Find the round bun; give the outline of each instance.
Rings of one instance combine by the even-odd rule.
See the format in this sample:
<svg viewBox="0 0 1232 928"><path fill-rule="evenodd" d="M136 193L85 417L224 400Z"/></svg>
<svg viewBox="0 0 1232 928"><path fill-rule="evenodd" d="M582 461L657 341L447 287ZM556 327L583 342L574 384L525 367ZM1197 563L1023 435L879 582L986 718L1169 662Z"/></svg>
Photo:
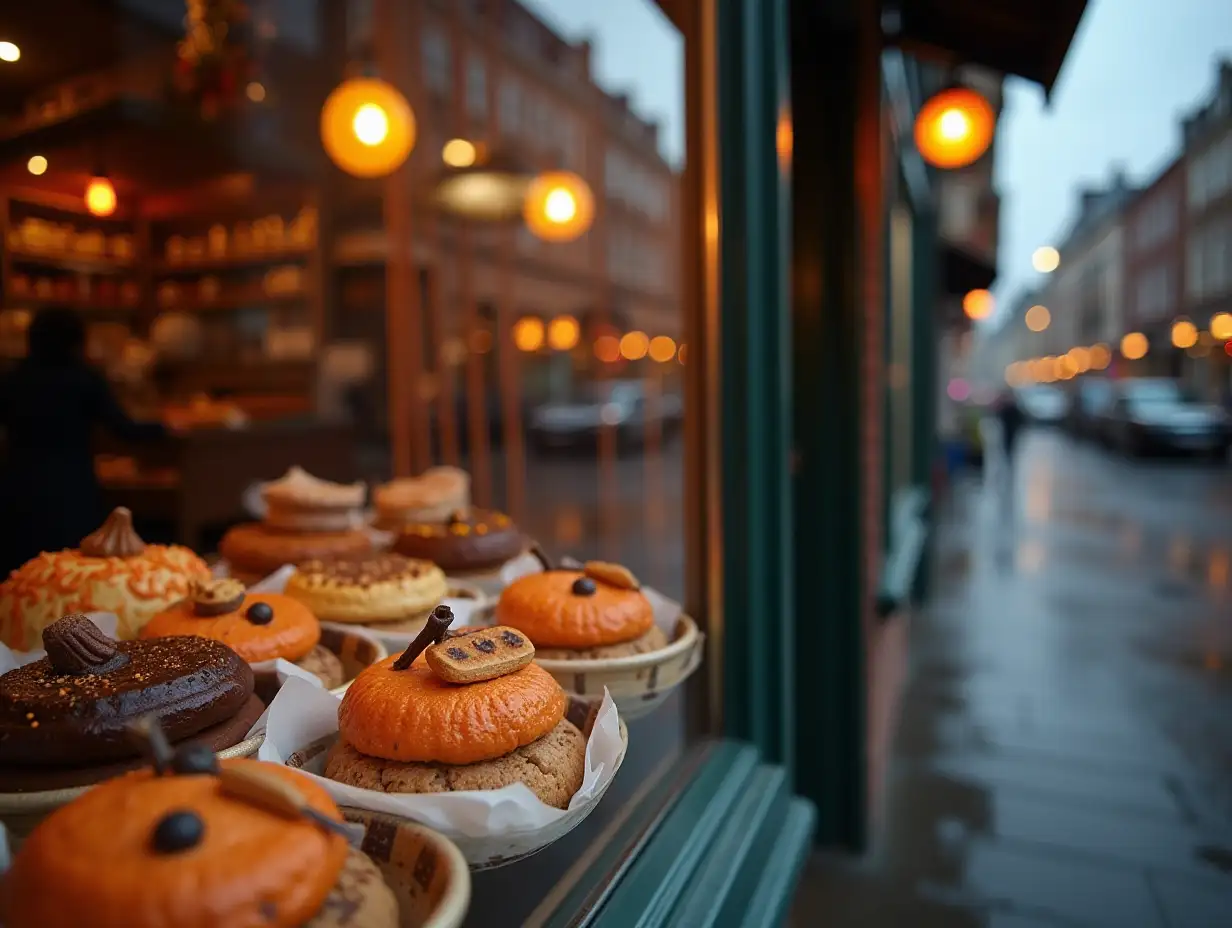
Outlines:
<svg viewBox="0 0 1232 928"><path fill-rule="evenodd" d="M347 840L304 817L291 817L270 811L223 790L221 777L205 774L159 776L147 769L101 784L55 812L36 827L15 858L8 879L5 917L8 928L216 928L302 928L319 912L341 875L348 852ZM289 768L246 760L225 760L222 769L279 780L297 791L310 808L334 820L340 819L338 808L321 787Z"/></svg>
<svg viewBox="0 0 1232 928"><path fill-rule="evenodd" d="M395 655L365 669L350 685L339 709L339 736L358 752L382 760L453 764L469 764L502 757L552 731L566 715L567 698L557 681L533 662L514 672L482 682L460 685L443 682L433 673L422 653L407 670L394 670Z"/></svg>
<svg viewBox="0 0 1232 928"><path fill-rule="evenodd" d="M83 540L81 548L41 554L16 570L0 586L0 641L18 651L37 649L43 629L67 613L110 612L117 615L117 634L122 639L134 639L149 618L186 596L191 581L210 577L208 565L189 549L179 546L147 545L132 531L131 516L126 509L116 509L99 532Z"/></svg>
<svg viewBox="0 0 1232 928"><path fill-rule="evenodd" d="M426 561L409 559L396 554L375 554L368 556L311 561L301 564L287 582L286 594L302 602L322 621L353 623L378 623L420 618L445 597L449 585L440 567Z"/></svg>
<svg viewBox="0 0 1232 928"><path fill-rule="evenodd" d="M495 621L522 631L537 648L581 650L621 644L639 639L650 631L654 623L653 607L641 590L624 588L589 577L580 570L552 570L526 575L502 590L495 612Z"/></svg>
<svg viewBox="0 0 1232 928"><path fill-rule="evenodd" d="M196 635L224 643L250 663L283 658L290 661L298 661L312 651L320 639L320 625L314 614L302 603L287 595L240 592L239 602L223 604L234 606L219 614L201 615L202 611L212 612L217 610L205 609L193 597L224 582L239 585L236 581L210 581L192 588L189 598L154 616L141 632L142 639L179 635Z"/></svg>
<svg viewBox="0 0 1232 928"><path fill-rule="evenodd" d="M370 536L364 530L354 529L337 532L308 533L283 531L258 523L245 523L233 527L225 533L219 544L219 552L229 563L237 576L263 578L286 564L297 565L310 560L360 556L372 552L373 546Z"/></svg>
<svg viewBox="0 0 1232 928"><path fill-rule="evenodd" d="M373 500L379 523L384 528L397 529L407 524L445 521L454 510L469 508L470 502L470 477L466 472L454 467L443 466L431 468L418 477L397 479L373 489Z"/></svg>
<svg viewBox="0 0 1232 928"><path fill-rule="evenodd" d="M527 539L506 514L491 511L467 509L453 512L444 522L422 522L405 525L393 545L397 552L409 557L432 561L448 574L462 574L496 568L523 553L527 547Z"/></svg>

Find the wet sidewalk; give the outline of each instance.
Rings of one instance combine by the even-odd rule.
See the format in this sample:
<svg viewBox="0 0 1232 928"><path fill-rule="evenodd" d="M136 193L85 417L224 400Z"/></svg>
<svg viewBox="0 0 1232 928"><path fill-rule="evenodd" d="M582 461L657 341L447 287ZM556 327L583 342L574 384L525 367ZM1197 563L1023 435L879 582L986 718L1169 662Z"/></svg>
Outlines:
<svg viewBox="0 0 1232 928"><path fill-rule="evenodd" d="M1124 928L1215 928L1232 925L1232 586L1232 470L1181 461L1131 462L1048 432L1027 435L1009 496L997 470L959 482L946 503L935 553L933 597L911 627L911 670L888 776L884 819L873 851L858 863L818 857L804 873L792 923L797 925L926 928L1089 926Z"/></svg>

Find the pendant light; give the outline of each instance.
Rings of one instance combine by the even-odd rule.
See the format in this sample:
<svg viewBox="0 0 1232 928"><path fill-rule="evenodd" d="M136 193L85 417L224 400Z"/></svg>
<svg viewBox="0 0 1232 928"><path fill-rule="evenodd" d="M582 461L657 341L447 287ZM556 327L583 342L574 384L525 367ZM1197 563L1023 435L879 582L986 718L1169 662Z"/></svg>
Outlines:
<svg viewBox="0 0 1232 928"><path fill-rule="evenodd" d="M529 186L523 206L523 216L528 228L536 237L549 242L566 242L575 240L590 228L594 217L594 197L587 182L575 173L561 171L550 171L538 175Z"/></svg>
<svg viewBox="0 0 1232 928"><path fill-rule="evenodd" d="M940 169L955 169L968 166L980 158L991 145L995 129L996 115L990 102L975 90L962 85L952 85L929 98L921 108L915 120L914 135L917 149L927 163Z"/></svg>
<svg viewBox="0 0 1232 928"><path fill-rule="evenodd" d="M417 127L413 112L405 97L392 85L371 74L345 79L328 97L321 112L320 133L326 153L339 168L355 177L372 178L385 176L400 168L414 148Z"/></svg>

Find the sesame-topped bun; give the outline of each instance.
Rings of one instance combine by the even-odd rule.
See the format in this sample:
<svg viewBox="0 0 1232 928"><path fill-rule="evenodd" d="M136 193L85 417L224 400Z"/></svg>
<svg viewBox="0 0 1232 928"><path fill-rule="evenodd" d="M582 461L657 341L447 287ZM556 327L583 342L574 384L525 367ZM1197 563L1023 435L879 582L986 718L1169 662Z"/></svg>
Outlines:
<svg viewBox="0 0 1232 928"><path fill-rule="evenodd" d="M424 617L447 593L447 582L441 569L428 561L410 559L394 554L377 554L364 557L312 561L301 564L286 586L285 594L302 602L322 621L361 623L393 622Z"/></svg>
<svg viewBox="0 0 1232 928"><path fill-rule="evenodd" d="M43 629L65 614L83 612L111 612L117 614L119 638L133 639L151 617L187 595L190 581L209 578L211 572L203 560L185 547L145 544L133 528L131 513L123 507L115 509L99 529L85 538L77 549L42 553L15 571L0 586L0 641L21 652L37 648Z"/></svg>

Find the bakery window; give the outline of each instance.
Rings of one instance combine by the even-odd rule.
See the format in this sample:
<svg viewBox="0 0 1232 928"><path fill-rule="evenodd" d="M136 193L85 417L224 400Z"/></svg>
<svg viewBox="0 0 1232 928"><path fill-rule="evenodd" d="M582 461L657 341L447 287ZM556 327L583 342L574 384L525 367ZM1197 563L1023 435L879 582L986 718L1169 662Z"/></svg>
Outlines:
<svg viewBox="0 0 1232 928"><path fill-rule="evenodd" d="M22 117L0 148L4 407L28 405L8 426L9 453L22 469L22 499L3 503L37 529L9 545L0 597L0 656L18 666L0 677L0 727L13 721L19 736L0 735L0 813L22 870L35 874L17 924L34 924L51 904L39 888L61 885L39 829L91 827L115 814L105 796L148 795L150 814L124 837L132 871L164 866L189 847L213 855L212 822L231 816L252 858L217 877L240 906L284 905L297 916L348 895L374 865L406 871L388 887L400 904L464 906L466 925L517 924L591 910L611 875L578 866L644 835L690 780L678 765L699 745L705 628L687 606L686 508L697 483L685 477L689 359L680 235L683 57L679 35L647 0L620 0L641 41L624 49L592 8L544 18L532 3L509 31L506 6L395 0L308 2L319 44L289 42L305 25L278 22L288 4L194 2L183 19L87 0L65 0L70 17L33 5L23 15L23 60L38 61L3 90ZM254 894L264 856L301 847L313 898L271 876L269 900ZM115 905L143 912L196 879L187 863L180 882L152 888L129 882ZM75 365L60 391L23 390L50 377L44 354L49 336ZM382 890L351 901L384 925L391 901ZM586 69L562 84L556 60L566 45ZM627 94L647 54L660 62L656 79ZM70 411L35 406L39 393L77 397ZM615 191L604 161L616 150L629 166ZM517 101L541 100L535 138ZM107 717L108 694L125 693L130 715ZM592 42L615 53L602 75L592 64ZM115 775L136 767L149 779L112 787ZM286 822L265 823L261 810L280 803ZM335 837L361 842L365 857L343 852ZM294 767L316 784L294 796ZM217 797L195 785L200 776L219 778ZM628 206L651 198L658 222ZM27 790L48 794L40 805L12 799ZM134 45L92 42L95 35L125 35ZM69 879L74 900L98 890ZM263 778L258 760L284 769Z"/></svg>

